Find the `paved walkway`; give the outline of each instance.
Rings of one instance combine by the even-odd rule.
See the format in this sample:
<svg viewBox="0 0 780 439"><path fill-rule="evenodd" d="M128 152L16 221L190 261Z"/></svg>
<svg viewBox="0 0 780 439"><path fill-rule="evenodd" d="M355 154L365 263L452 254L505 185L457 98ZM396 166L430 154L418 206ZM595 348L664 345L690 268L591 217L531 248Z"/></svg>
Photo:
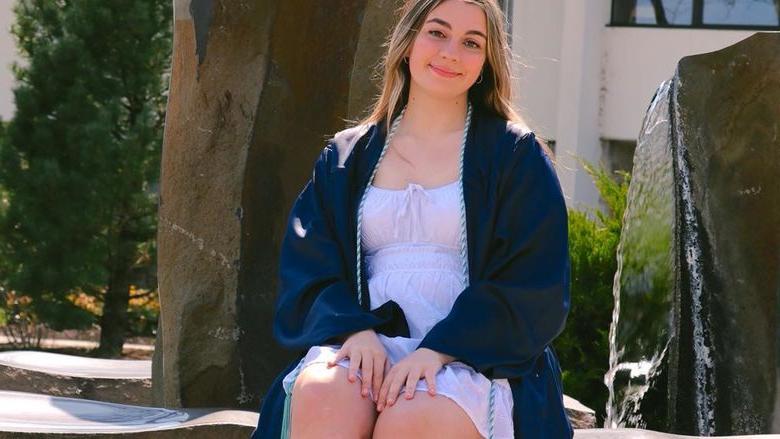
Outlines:
<svg viewBox="0 0 780 439"><path fill-rule="evenodd" d="M53 375L89 378L122 379L150 379L152 372L152 362L148 360L124 360L102 359L36 351L9 351L0 353L0 365L46 373Z"/></svg>

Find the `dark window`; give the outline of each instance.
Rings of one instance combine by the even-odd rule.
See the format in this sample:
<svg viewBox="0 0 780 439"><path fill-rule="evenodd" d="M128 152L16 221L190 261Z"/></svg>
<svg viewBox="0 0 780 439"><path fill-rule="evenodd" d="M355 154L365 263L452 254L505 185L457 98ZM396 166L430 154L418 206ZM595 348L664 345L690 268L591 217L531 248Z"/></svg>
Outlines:
<svg viewBox="0 0 780 439"><path fill-rule="evenodd" d="M636 141L627 141L606 139L602 141L602 158L601 162L605 164L607 169L612 177L619 181L619 176L615 171L623 171L632 172L633 164L633 159L636 147Z"/></svg>
<svg viewBox="0 0 780 439"><path fill-rule="evenodd" d="M733 29L755 29L780 30L780 0L612 0L611 26L637 26Z"/></svg>

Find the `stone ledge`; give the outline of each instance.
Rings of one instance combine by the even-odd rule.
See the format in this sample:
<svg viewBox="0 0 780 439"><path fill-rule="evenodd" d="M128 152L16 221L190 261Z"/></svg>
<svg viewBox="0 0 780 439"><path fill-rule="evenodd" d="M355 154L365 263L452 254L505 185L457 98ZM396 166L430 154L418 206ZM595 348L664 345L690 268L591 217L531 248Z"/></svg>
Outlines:
<svg viewBox="0 0 780 439"><path fill-rule="evenodd" d="M31 438L115 438L119 436L136 439L173 439L185 437L189 439L209 439L217 437L221 439L245 439L251 434L258 422L258 413L248 411L200 409L171 409L144 407L9 391L0 391L0 439ZM695 438L695 436L678 435L638 429L575 429L575 439L676 439ZM780 439L780 434L765 435L717 436L732 439Z"/></svg>
<svg viewBox="0 0 780 439"><path fill-rule="evenodd" d="M677 435L649 430L620 428L618 429L602 429L583 429L575 430L574 439L677 439L698 438L698 436ZM768 435L753 435L731 436L711 436L711 438L748 439L780 439L780 435L776 434L770 434Z"/></svg>
<svg viewBox="0 0 780 439"><path fill-rule="evenodd" d="M31 392L54 396L90 399L101 401L139 405L152 405L151 360L118 360L100 359L34 351L9 351L0 353L0 389L21 392Z"/></svg>
<svg viewBox="0 0 780 439"><path fill-rule="evenodd" d="M182 438L207 439L217 437L221 439L248 438L257 424L259 415L254 412L234 410L182 409L177 410L151 407L144 407L10 391L0 391L0 438L116 438L118 434L134 439L151 438L159 439Z"/></svg>

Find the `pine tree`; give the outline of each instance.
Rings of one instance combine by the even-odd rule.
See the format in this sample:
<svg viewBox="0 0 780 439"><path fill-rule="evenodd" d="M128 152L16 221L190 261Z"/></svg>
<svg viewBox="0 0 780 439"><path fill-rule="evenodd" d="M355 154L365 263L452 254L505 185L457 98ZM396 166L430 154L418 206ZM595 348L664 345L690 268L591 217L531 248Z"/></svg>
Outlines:
<svg viewBox="0 0 780 439"><path fill-rule="evenodd" d="M18 0L13 9L17 19L12 28L20 54L27 64L11 66L17 83L14 90L16 112L0 141L0 186L6 193L7 204L0 212L0 254L6 287L33 298L32 305L37 315L55 329L86 325L96 319L67 300L69 293L80 292L95 296L102 302L100 353L109 356L120 354L125 337L129 291L134 272L141 266L153 264L161 149L172 42L172 1L164 0Z"/></svg>

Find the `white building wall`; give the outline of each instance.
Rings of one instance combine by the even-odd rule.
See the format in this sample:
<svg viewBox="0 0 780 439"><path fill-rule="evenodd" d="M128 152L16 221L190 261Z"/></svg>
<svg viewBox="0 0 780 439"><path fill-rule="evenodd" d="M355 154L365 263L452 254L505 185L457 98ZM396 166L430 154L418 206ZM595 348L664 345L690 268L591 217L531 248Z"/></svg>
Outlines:
<svg viewBox="0 0 780 439"><path fill-rule="evenodd" d="M538 135L547 139L555 139L557 116L558 87L563 30L564 0L539 1L535 0L514 0L513 5L512 44L517 69L513 86L515 106Z"/></svg>
<svg viewBox="0 0 780 439"><path fill-rule="evenodd" d="M754 31L731 30L675 29L615 27L606 27L604 31L605 53L604 98L601 137L608 139L636 141L645 112L655 91L661 82L674 76L678 60L686 56L716 51L749 37Z"/></svg>
<svg viewBox="0 0 780 439"><path fill-rule="evenodd" d="M15 2L7 0L0 0L0 118L5 121L12 119L15 109L12 89L14 85L14 79L11 70L11 62L22 63L17 55L14 37L11 33L10 28L15 18L12 11L12 7Z"/></svg>
<svg viewBox="0 0 780 439"><path fill-rule="evenodd" d="M513 0L513 50L524 65L519 66L515 83L515 104L532 129L541 137L555 141L559 177L569 207L583 208L599 206L599 196L590 178L579 163L580 158L596 164L608 161L602 156L603 142L610 140L636 141L640 126L650 99L661 82L673 76L678 60L685 56L719 50L752 35L754 31L633 27L609 27L611 0Z"/></svg>

